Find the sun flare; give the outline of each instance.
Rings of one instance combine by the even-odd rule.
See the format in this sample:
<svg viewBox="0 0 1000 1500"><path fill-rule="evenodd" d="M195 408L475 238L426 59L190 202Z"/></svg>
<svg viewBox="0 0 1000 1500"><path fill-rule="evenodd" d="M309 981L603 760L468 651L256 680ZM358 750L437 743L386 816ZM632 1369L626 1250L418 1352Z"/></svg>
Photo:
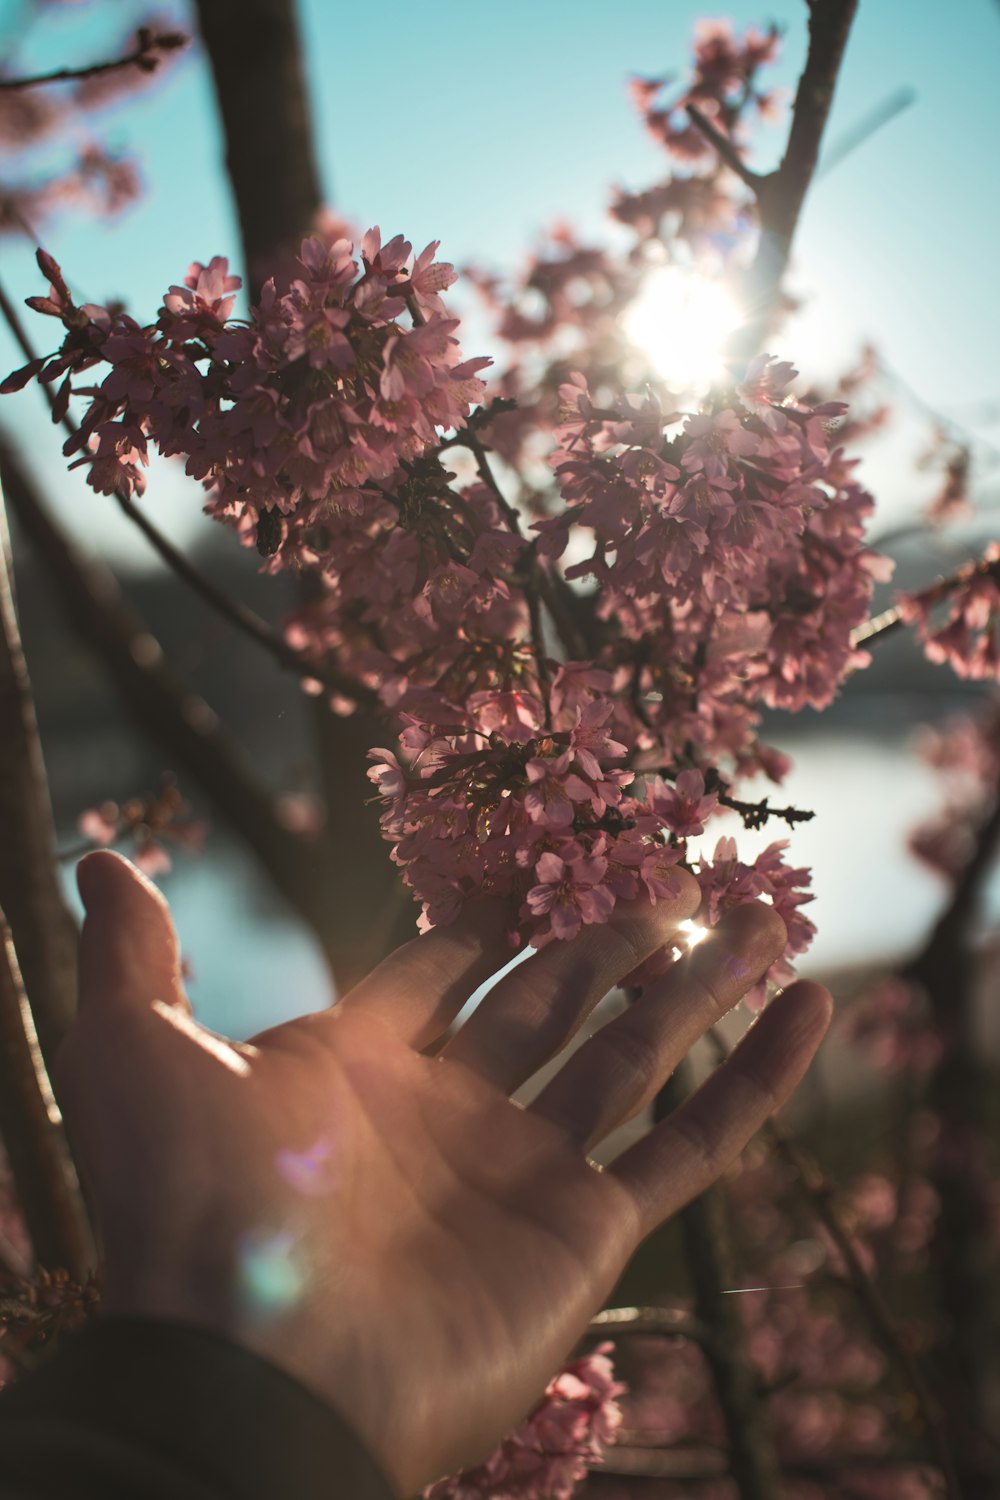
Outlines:
<svg viewBox="0 0 1000 1500"><path fill-rule="evenodd" d="M729 338L743 320L740 310L727 289L718 281L671 265L652 271L621 321L628 340L645 354L658 374L676 391L708 385L724 372L723 352Z"/></svg>
<svg viewBox="0 0 1000 1500"><path fill-rule="evenodd" d="M709 935L709 928L689 919L679 923L679 929L684 935L684 942L687 948L691 949L703 941Z"/></svg>

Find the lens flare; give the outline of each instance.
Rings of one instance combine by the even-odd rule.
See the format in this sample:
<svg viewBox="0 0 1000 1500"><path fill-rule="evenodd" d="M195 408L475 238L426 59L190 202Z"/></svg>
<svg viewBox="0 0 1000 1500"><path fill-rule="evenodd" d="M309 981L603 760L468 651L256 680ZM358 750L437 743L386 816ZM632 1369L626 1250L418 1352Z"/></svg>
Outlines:
<svg viewBox="0 0 1000 1500"><path fill-rule="evenodd" d="M687 948L691 949L703 941L709 935L709 928L688 919L683 921L679 925L679 929L684 935L684 941Z"/></svg>
<svg viewBox="0 0 1000 1500"><path fill-rule="evenodd" d="M700 274L671 266L652 271L622 319L622 328L630 342L646 355L654 369L676 391L709 385L725 372L723 356L727 341L743 320L740 309L724 285Z"/></svg>

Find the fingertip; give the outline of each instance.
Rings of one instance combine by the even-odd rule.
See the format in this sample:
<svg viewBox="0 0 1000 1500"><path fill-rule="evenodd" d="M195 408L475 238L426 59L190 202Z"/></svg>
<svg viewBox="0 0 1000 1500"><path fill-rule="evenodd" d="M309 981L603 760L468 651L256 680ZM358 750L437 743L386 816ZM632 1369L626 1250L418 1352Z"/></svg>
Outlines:
<svg viewBox="0 0 1000 1500"><path fill-rule="evenodd" d="M797 980L783 991L772 1003L770 1010L779 1005L783 1012L787 1011L790 1022L794 1020L804 1036L818 1033L820 1040L829 1027L833 1015L834 1003L831 992L823 985L811 980Z"/></svg>
<svg viewBox="0 0 1000 1500"><path fill-rule="evenodd" d="M773 905L759 900L751 900L731 909L725 919L727 928L735 937L768 958L771 963L783 954L787 945L788 937L786 925Z"/></svg>
<svg viewBox="0 0 1000 1500"><path fill-rule="evenodd" d="M829 1027L833 1010L833 998L825 986L809 980L797 980L776 996L757 1017L746 1034L745 1042L771 1050L784 1066L800 1073L805 1071L820 1046Z"/></svg>
<svg viewBox="0 0 1000 1500"><path fill-rule="evenodd" d="M152 898L160 905L166 904L159 890L138 868L122 855L108 848L87 853L78 863L76 869L77 887L85 909L89 913L112 899L138 891Z"/></svg>
<svg viewBox="0 0 1000 1500"><path fill-rule="evenodd" d="M82 1010L97 1002L148 1000L158 996L174 1004L187 1005L181 982L178 945L168 905L161 892L131 862L113 851L100 850L83 857L77 868L77 884L86 912L80 939L79 966L79 1002Z"/></svg>

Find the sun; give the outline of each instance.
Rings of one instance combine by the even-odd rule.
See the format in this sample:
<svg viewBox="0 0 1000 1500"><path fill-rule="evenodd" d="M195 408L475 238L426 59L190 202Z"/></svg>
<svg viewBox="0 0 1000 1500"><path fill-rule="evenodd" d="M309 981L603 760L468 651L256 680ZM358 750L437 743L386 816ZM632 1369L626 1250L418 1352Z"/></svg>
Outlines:
<svg viewBox="0 0 1000 1500"><path fill-rule="evenodd" d="M724 285L701 274L670 265L650 272L641 290L622 317L622 328L629 341L644 353L658 374L675 390L684 391L709 385L725 372L723 354L729 338L742 322L741 310Z"/></svg>

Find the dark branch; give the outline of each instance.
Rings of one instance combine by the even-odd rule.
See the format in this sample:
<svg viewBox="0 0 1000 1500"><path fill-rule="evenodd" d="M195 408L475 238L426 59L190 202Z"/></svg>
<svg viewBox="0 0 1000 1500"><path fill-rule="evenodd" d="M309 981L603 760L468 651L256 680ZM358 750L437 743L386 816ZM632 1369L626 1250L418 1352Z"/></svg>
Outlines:
<svg viewBox="0 0 1000 1500"><path fill-rule="evenodd" d="M768 796L756 802L741 801L725 791L719 791L718 796L720 805L737 812L742 819L746 830L757 830L764 827L770 818L782 819L791 829L797 824L812 820L816 813L812 810L795 808L791 806L776 808L770 806Z"/></svg>
<svg viewBox="0 0 1000 1500"><path fill-rule="evenodd" d="M928 1174L940 1206L930 1245L930 1271L938 1303L949 1330L935 1363L935 1377L955 1440L963 1491L972 1496L995 1492L976 1473L992 1423L987 1394L995 1352L994 1324L984 1310L990 1307L993 1291L990 1258L986 1250L992 1239L992 1175L989 1162L993 1086L988 1062L983 1058L976 1002L976 964L972 945L987 880L1000 850L1000 786L995 786L993 807L982 819L969 860L955 882L951 896L922 951L902 971L902 977L916 984L927 996L932 1024L943 1046L926 1083L925 1104L939 1124L938 1144L932 1151Z"/></svg>
<svg viewBox="0 0 1000 1500"><path fill-rule="evenodd" d="M969 583L977 576L989 577L1000 583L1000 557L986 557L963 565L925 588L908 596L912 603L928 609L943 601L955 590ZM892 606L856 629L851 636L851 646L857 646L875 642L900 629L907 623L904 606Z"/></svg>
<svg viewBox="0 0 1000 1500"><path fill-rule="evenodd" d="M318 661L292 646L285 638L252 610L217 587L211 579L181 551L173 545L129 498L119 494L115 498L123 512L147 538L166 565L219 614L266 651L282 666L305 679L313 679L332 691L374 708L380 704L377 692L356 678L330 665Z"/></svg>
<svg viewBox="0 0 1000 1500"><path fill-rule="evenodd" d="M736 1284L734 1252L722 1186L714 1186L687 1205L679 1215L686 1265L693 1285L696 1317L710 1331L704 1349L729 1442L728 1466L741 1500L779 1500L782 1490L779 1466L755 1367L751 1359L737 1300L726 1295L726 1288ZM689 1063L684 1062L654 1100L654 1118L662 1119L683 1102L689 1092Z"/></svg>
<svg viewBox="0 0 1000 1500"><path fill-rule="evenodd" d="M204 790L220 816L253 851L278 890L323 939L329 916L322 883L321 847L288 832L277 815L275 797L261 785L228 738L211 707L185 687L164 660L160 646L123 600L113 576L101 565L85 557L53 518L12 446L0 436L0 467L7 499L25 535L37 553L55 587L55 597L75 632L98 656L120 691L123 706L141 730L165 748ZM26 982L30 985L27 966L19 946Z"/></svg>
<svg viewBox="0 0 1000 1500"><path fill-rule="evenodd" d="M60 1126L60 1117L52 1097L20 975L9 927L0 911L0 1131L17 1194L37 1260L48 1269L62 1268L80 1280L94 1264L94 1253L76 1176Z"/></svg>
<svg viewBox="0 0 1000 1500"><path fill-rule="evenodd" d="M734 340L730 353L734 363L743 364L761 351L779 305L781 287L806 194L816 171L820 145L831 107L842 58L858 0L823 0L823 4L810 4L808 55L795 98L787 146L779 168L754 182L760 217L760 237L755 260L747 275L745 299L749 317Z"/></svg>
<svg viewBox="0 0 1000 1500"><path fill-rule="evenodd" d="M771 1121L764 1130L779 1155L794 1170L796 1183L807 1197L817 1217L839 1252L846 1271L848 1283L865 1315L874 1337L913 1395L931 1453L943 1476L948 1500L963 1500L963 1491L959 1485L953 1457L939 1404L934 1398L919 1364L899 1335L890 1312L863 1264L851 1237L842 1224L833 1204L834 1188L813 1159L775 1122Z"/></svg>
<svg viewBox="0 0 1000 1500"><path fill-rule="evenodd" d="M687 113L697 128L714 148L725 165L731 170L749 187L756 192L764 179L762 175L749 168L741 156L732 139L718 128L703 112L697 105L690 103L684 105Z"/></svg>
<svg viewBox="0 0 1000 1500"><path fill-rule="evenodd" d="M295 7L289 0L197 0L198 23L209 57L226 147L226 164L239 221L251 300L256 301L262 282L288 252L295 251L303 238L314 230L323 199L316 162Z"/></svg>
<svg viewBox="0 0 1000 1500"><path fill-rule="evenodd" d="M199 23L211 67L226 148L226 161L241 233L251 299L255 299L262 280L291 261L303 238L315 229L323 198L316 164L294 0L196 0ZM385 718L363 707L347 718L332 714L322 696L311 704L318 770L326 801L325 845L327 864L321 891L326 913L322 939L341 992L363 977L387 952L414 934L413 907L390 860L369 795L367 751L385 738ZM314 602L316 580L305 573L300 591L304 606Z"/></svg>
<svg viewBox="0 0 1000 1500"><path fill-rule="evenodd" d="M57 869L54 828L32 694L16 618L5 514L0 496L0 903L12 930L20 967L31 999L35 1024L44 1057L49 1067L75 1012L77 928L63 897Z"/></svg>
<svg viewBox="0 0 1000 1500"><path fill-rule="evenodd" d="M182 32L155 33L145 26L138 31L135 49L120 58L77 68L63 68L48 73L22 77L0 78L0 91L9 91L88 78L134 67L147 74L155 71L161 63L160 53L177 50L188 45L190 38Z"/></svg>
<svg viewBox="0 0 1000 1500"><path fill-rule="evenodd" d="M592 1318L588 1330L591 1334L640 1335L657 1334L684 1339L704 1345L711 1337L710 1331L688 1313L678 1309L654 1306L606 1308Z"/></svg>

